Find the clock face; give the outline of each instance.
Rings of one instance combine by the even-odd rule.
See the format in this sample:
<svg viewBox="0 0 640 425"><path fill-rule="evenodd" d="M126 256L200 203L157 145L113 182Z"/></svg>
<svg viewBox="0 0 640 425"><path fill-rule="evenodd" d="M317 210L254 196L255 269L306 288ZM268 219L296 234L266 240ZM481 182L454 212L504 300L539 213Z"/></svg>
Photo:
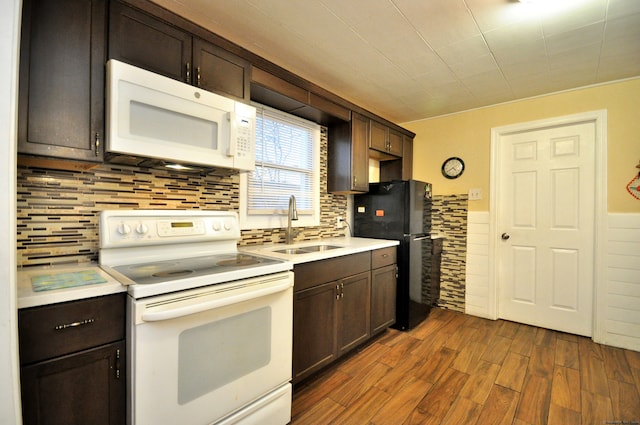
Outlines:
<svg viewBox="0 0 640 425"><path fill-rule="evenodd" d="M445 177L450 179L454 179L458 177L463 173L464 169L464 163L462 159L457 157L452 157L446 160L445 160L442 166L442 173Z"/></svg>

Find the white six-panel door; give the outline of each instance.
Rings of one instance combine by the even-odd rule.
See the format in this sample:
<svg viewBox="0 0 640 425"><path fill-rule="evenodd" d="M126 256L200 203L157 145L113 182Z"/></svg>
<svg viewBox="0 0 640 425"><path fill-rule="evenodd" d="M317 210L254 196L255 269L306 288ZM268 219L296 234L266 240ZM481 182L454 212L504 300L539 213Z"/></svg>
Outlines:
<svg viewBox="0 0 640 425"><path fill-rule="evenodd" d="M498 177L499 192L497 229L500 239L497 243L497 255L498 313L500 318L591 337L593 318L595 207L595 124L590 122L502 135L500 139Z"/></svg>

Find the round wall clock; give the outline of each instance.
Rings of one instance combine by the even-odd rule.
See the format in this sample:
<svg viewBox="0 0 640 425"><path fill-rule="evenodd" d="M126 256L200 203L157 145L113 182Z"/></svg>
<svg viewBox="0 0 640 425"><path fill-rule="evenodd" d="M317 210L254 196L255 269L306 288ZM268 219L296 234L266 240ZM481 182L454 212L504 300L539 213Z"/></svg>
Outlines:
<svg viewBox="0 0 640 425"><path fill-rule="evenodd" d="M449 179L454 179L459 177L463 173L465 166L464 162L461 158L455 157L451 157L444 161L441 169L443 176Z"/></svg>

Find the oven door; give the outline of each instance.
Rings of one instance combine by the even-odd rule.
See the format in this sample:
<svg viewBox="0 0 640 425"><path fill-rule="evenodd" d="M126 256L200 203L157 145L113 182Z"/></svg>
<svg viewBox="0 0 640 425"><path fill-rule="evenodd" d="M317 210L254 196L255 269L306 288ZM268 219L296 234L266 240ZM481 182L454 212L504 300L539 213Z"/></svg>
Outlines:
<svg viewBox="0 0 640 425"><path fill-rule="evenodd" d="M211 424L238 413L252 418L243 422L264 423L286 423L290 420L291 394L290 388L292 345L292 309L293 275L291 271L266 276L138 300L129 299L129 320L130 414L133 425L179 424ZM278 396L277 409L268 400L274 398L273 392L282 393L285 385L284 396ZM269 417L261 419L260 412ZM261 405L271 406L261 409Z"/></svg>

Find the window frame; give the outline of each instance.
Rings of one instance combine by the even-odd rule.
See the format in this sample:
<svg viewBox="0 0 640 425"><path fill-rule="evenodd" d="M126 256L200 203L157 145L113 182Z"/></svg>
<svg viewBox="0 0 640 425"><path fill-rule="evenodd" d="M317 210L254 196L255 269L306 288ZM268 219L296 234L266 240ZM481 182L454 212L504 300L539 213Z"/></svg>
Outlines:
<svg viewBox="0 0 640 425"><path fill-rule="evenodd" d="M257 118L263 112L280 120L308 129L311 133L313 142L312 151L313 156L312 163L313 171L310 197L312 201L312 209L306 212L298 209L298 220L292 221L292 227L308 227L320 225L320 177L321 171L320 167L321 141L321 126L316 123L267 106L251 102L257 110ZM248 192L249 172L241 172L239 190L239 213L241 230L283 228L287 226L288 204L272 213L264 214L249 214L248 209ZM256 160L256 169L260 165ZM255 125L258 126L258 118Z"/></svg>

